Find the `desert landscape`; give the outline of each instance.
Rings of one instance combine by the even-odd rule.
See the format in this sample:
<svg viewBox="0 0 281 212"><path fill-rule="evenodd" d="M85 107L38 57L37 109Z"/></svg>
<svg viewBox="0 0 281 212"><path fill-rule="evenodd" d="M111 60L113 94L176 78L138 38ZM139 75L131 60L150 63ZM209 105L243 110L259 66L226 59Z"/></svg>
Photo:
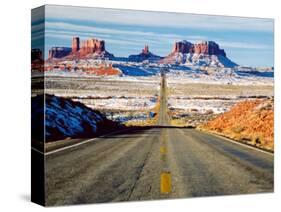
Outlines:
<svg viewBox="0 0 281 212"><path fill-rule="evenodd" d="M198 65L197 58L177 64L176 60L180 57L184 58L187 53L182 50L177 50L178 45L183 49L192 47L185 41L175 43L171 53L165 59L150 53L147 44L139 55L133 55L127 58L119 58L103 59L103 55L110 54L102 46L102 50L90 50L98 53L80 53L73 50L67 56L61 57L56 55L62 55L52 49L45 65L45 93L67 98L82 103L91 109L103 112L108 119L127 126L152 126L156 124L157 106L159 102L161 78L161 71L164 70L167 83L167 99L171 126L191 127L203 129L208 122L229 111L238 104L251 102L273 100L273 68L259 68L241 67L228 60L224 65L225 59L218 60L218 55L211 55L216 58L210 59L206 52L194 53L193 57L201 54L208 58L199 59L203 65ZM219 46L214 50L210 50L215 43L200 42L194 45L212 51L219 51ZM271 145L258 144L259 147L273 151L273 139L270 139ZM244 139L238 139L239 135L236 140L256 145L252 138ZM233 138L232 133L224 132L225 136ZM263 134L264 132L258 131L253 134ZM269 128L273 129L273 120ZM273 111L273 103L269 110ZM41 92L36 89L32 92ZM210 66L208 63L216 64ZM204 130L209 130L205 127Z"/></svg>
<svg viewBox="0 0 281 212"><path fill-rule="evenodd" d="M169 52L161 56L152 51L148 42L154 43L149 39L142 43L143 48L131 52L126 56L110 51L112 43L107 44L106 33L103 40L93 34L87 37L82 33L82 37L76 36L63 38L68 45L60 46L49 46L48 51L37 48L32 49L32 131L32 145L35 150L43 153L46 158L46 205L82 204L82 203L156 199L273 192L274 118L274 66L260 66L240 65L230 57L232 51L223 47L225 42L210 40L188 41L189 36L180 40L172 40L167 48ZM38 133L44 121L44 133ZM93 29L87 25L76 29ZM55 25L49 24L55 27L60 26L61 22ZM231 43L235 50L237 43ZM154 33L148 33L153 39ZM117 46L121 50L125 46Z"/></svg>

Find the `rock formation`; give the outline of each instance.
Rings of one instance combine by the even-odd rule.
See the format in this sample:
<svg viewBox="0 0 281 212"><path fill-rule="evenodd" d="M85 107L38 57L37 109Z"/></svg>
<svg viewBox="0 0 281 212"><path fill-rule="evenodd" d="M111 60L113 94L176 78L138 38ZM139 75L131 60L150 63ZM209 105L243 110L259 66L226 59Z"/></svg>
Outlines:
<svg viewBox="0 0 281 212"><path fill-rule="evenodd" d="M184 53L182 54L191 53L200 54L217 55L221 55L225 57L226 55L223 49L220 49L218 44L213 41L201 41L194 44L191 43L185 40L177 42L175 42L171 54L176 53Z"/></svg>
<svg viewBox="0 0 281 212"><path fill-rule="evenodd" d="M70 57L87 58L103 58L107 57L109 58L114 57L113 54L111 54L105 50L105 42L104 40L100 40L93 38L82 41L80 41L79 37L74 37L72 41L72 53L70 56Z"/></svg>
<svg viewBox="0 0 281 212"><path fill-rule="evenodd" d="M52 58L61 58L66 56L70 54L72 49L68 47L52 47L49 51L49 56L50 60Z"/></svg>
<svg viewBox="0 0 281 212"><path fill-rule="evenodd" d="M89 40L82 41L81 45L80 54L83 55L91 54L95 53L99 54L105 51L105 42L103 40L91 39L87 39Z"/></svg>
<svg viewBox="0 0 281 212"><path fill-rule="evenodd" d="M154 54L149 51L149 46L145 45L141 52L135 55L130 55L127 60L133 62L156 62L170 64L184 64L194 66L201 66L224 67L234 67L238 65L227 58L224 49L221 49L217 43L213 41L201 41L194 44L185 40L174 43L172 51L169 55L164 58ZM81 41L79 37L73 37L72 39L71 48L65 47L54 47L49 50L49 59L58 58L62 58L70 60L83 59L109 59L114 58L114 55L106 51L105 44L105 40L99 40L95 38L91 38L86 40Z"/></svg>
<svg viewBox="0 0 281 212"><path fill-rule="evenodd" d="M115 56L105 50L105 42L104 40L100 40L93 38L86 40L82 41L81 42L79 37L73 37L71 45L71 48L67 47L52 47L49 51L49 59L66 57L68 59L90 58L106 58L104 57L110 58Z"/></svg>
<svg viewBox="0 0 281 212"><path fill-rule="evenodd" d="M217 55L221 55L225 57L226 57L226 54L224 50L219 48L219 45L213 41L200 41L202 42L195 43L192 48L191 52L197 54Z"/></svg>
<svg viewBox="0 0 281 212"><path fill-rule="evenodd" d="M193 46L193 44L189 42L188 42L185 40L177 42L176 41L173 47L172 53L189 53L191 50Z"/></svg>
<svg viewBox="0 0 281 212"><path fill-rule="evenodd" d="M175 43L173 47L172 52L162 60L161 59L160 63L164 63L171 64L176 63L200 66L204 66L225 67L233 67L237 65L226 57L225 51L219 47L217 43L213 41L201 41L194 44L184 40Z"/></svg>
<svg viewBox="0 0 281 212"><path fill-rule="evenodd" d="M143 54L148 54L149 53L149 49L148 45L145 45L144 49L142 51Z"/></svg>
<svg viewBox="0 0 281 212"><path fill-rule="evenodd" d="M79 51L80 49L80 38L78 37L74 37L72 40L72 53L75 53Z"/></svg>
<svg viewBox="0 0 281 212"><path fill-rule="evenodd" d="M131 55L127 58L129 58L129 61L136 62L142 62L146 60L148 60L150 62L155 62L163 58L159 56L154 54L149 51L149 46L147 45L145 45L144 48L140 54L135 55Z"/></svg>

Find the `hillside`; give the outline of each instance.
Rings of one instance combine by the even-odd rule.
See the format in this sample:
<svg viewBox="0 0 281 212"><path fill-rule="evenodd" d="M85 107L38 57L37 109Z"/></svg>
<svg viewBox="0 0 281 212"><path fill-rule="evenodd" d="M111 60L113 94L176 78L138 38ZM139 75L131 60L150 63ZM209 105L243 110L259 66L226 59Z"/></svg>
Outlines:
<svg viewBox="0 0 281 212"><path fill-rule="evenodd" d="M45 137L47 142L52 141L68 138L78 138L93 137L103 133L108 132L120 127L118 124L113 122L109 120L101 113L90 108L79 102L75 102L70 99L45 94ZM42 113L43 107L42 102L43 95L32 97L32 131L34 132L38 131L39 133L41 129L37 129L37 128L43 120Z"/></svg>
<svg viewBox="0 0 281 212"><path fill-rule="evenodd" d="M271 98L270 100L258 100L246 101L238 103L229 111L223 114L211 121L206 124L199 127L200 129L217 133L233 139L239 141L246 143L265 149L273 151L274 147L274 102Z"/></svg>

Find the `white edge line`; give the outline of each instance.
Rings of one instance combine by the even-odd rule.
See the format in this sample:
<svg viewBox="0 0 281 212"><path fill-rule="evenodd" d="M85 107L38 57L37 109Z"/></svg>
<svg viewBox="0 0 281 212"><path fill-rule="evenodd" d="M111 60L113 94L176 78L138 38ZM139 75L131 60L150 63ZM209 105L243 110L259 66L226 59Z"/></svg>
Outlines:
<svg viewBox="0 0 281 212"><path fill-rule="evenodd" d="M33 147L31 147L31 149L39 153L44 155L44 152L41 151Z"/></svg>
<svg viewBox="0 0 281 212"><path fill-rule="evenodd" d="M269 152L261 149L257 148L256 147L245 144L238 141L236 141L226 137L213 133L209 132L202 131L200 132L204 132L206 133L217 137L228 141L232 143L237 144L241 146L249 148L260 152L265 153L269 155L274 156L274 153Z"/></svg>
<svg viewBox="0 0 281 212"><path fill-rule="evenodd" d="M97 139L102 138L109 135L124 131L128 130L130 129L122 129L124 130L115 131L101 136L94 138L86 140L82 142L77 143L72 145L60 148L46 153L45 154L43 153L45 156L50 155L54 153L55 153L68 149L88 143ZM41 151L40 153L42 153Z"/></svg>

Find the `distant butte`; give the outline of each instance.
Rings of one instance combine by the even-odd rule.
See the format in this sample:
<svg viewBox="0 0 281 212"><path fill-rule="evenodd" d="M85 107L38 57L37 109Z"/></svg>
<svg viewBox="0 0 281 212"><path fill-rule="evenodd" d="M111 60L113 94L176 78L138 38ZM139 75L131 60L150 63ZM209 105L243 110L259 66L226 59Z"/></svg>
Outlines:
<svg viewBox="0 0 281 212"><path fill-rule="evenodd" d="M165 57L162 57L154 54L149 50L149 46L146 44L139 54L131 55L126 60L133 62L149 62L153 63L174 64L184 64L194 66L201 66L224 67L234 67L238 65L227 58L225 50L220 48L219 44L213 41L200 41L194 44L185 40L183 40L174 43L171 53ZM115 56L107 51L106 52L105 44L105 40L99 40L95 38L91 38L86 40L81 41L79 37L72 37L71 48L67 47L52 47L49 51L49 59L65 59L69 60L84 59L111 59Z"/></svg>
<svg viewBox="0 0 281 212"><path fill-rule="evenodd" d="M81 42L79 37L74 37L72 40L72 51L69 57L78 59L81 58L111 58L115 56L106 51L105 46L105 42L104 40L100 40L93 38L92 38L82 41Z"/></svg>
<svg viewBox="0 0 281 212"><path fill-rule="evenodd" d="M185 40L179 41L174 43L171 53L162 60L161 59L160 63L170 64L177 63L183 63L193 65L198 65L222 67L233 67L238 65L227 58L224 49L221 49L217 43L213 41L200 41L194 44Z"/></svg>
<svg viewBox="0 0 281 212"><path fill-rule="evenodd" d="M173 46L172 53L190 53L192 48L193 48L193 44L185 40L182 41L176 42L175 42Z"/></svg>
<svg viewBox="0 0 281 212"><path fill-rule="evenodd" d="M104 40L100 40L93 38L82 41L81 42L79 37L73 37L71 45L71 48L65 47L54 47L49 50L49 59L58 58L74 59L89 58L110 58L115 56L105 50L105 42Z"/></svg>
<svg viewBox="0 0 281 212"><path fill-rule="evenodd" d="M221 55L225 57L226 55L223 49L220 49L218 44L213 41L201 41L194 44L191 43L185 40L177 42L175 42L171 54L176 53L191 53L200 54L217 55Z"/></svg>
<svg viewBox="0 0 281 212"><path fill-rule="evenodd" d="M154 54L149 51L149 46L147 45L145 45L144 48L140 54L135 55L131 55L128 57L129 61L136 62L142 62L148 60L150 62L154 62L158 61L163 58L159 56Z"/></svg>
<svg viewBox="0 0 281 212"><path fill-rule="evenodd" d="M70 54L71 52L71 48L67 47L52 47L49 51L49 59L56 58L62 58Z"/></svg>

